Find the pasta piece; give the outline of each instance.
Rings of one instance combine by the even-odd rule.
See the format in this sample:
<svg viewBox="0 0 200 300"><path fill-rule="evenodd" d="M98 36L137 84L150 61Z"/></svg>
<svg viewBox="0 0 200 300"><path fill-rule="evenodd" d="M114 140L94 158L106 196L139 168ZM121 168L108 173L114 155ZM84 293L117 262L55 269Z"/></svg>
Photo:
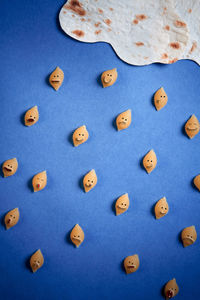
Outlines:
<svg viewBox="0 0 200 300"><path fill-rule="evenodd" d="M143 159L143 165L147 173L151 173L155 168L157 164L157 158L155 152L152 150L150 150L145 156Z"/></svg>
<svg viewBox="0 0 200 300"><path fill-rule="evenodd" d="M16 172L18 168L18 162L16 158L14 158L12 159L7 160L3 163L2 170L2 171L4 175L4 177L8 177L14 175Z"/></svg>
<svg viewBox="0 0 200 300"><path fill-rule="evenodd" d="M123 213L128 210L129 206L129 200L128 193L127 193L123 195L118 198L115 205L116 213L116 215L119 215Z"/></svg>
<svg viewBox="0 0 200 300"><path fill-rule="evenodd" d="M39 119L39 114L37 106L35 106L33 107L27 111L25 115L24 120L26 126L31 126L35 124Z"/></svg>
<svg viewBox="0 0 200 300"><path fill-rule="evenodd" d="M181 234L182 242L183 242L183 246L186 247L191 245L196 242L197 237L197 233L195 227L196 226L189 226L191 227L187 227L184 229L183 230Z"/></svg>
<svg viewBox="0 0 200 300"><path fill-rule="evenodd" d="M162 198L156 203L155 208L155 215L156 219L159 219L163 217L168 213L169 209L169 207L167 201L165 197Z"/></svg>
<svg viewBox="0 0 200 300"><path fill-rule="evenodd" d="M186 121L185 127L185 131L189 138L191 139L198 134L200 129L200 125L198 120L194 114L193 114L187 122Z"/></svg>
<svg viewBox="0 0 200 300"><path fill-rule="evenodd" d="M124 267L127 275L128 274L133 273L137 271L139 267L140 264L138 255L136 253L135 255L126 257L124 261Z"/></svg>
<svg viewBox="0 0 200 300"><path fill-rule="evenodd" d="M126 110L128 111L123 112L117 116L116 123L116 124L118 131L125 129L129 127L131 123L131 109Z"/></svg>
<svg viewBox="0 0 200 300"><path fill-rule="evenodd" d="M96 173L94 169L93 169L85 175L83 179L83 184L85 192L89 192L90 190L94 188L97 183L97 177Z"/></svg>
<svg viewBox="0 0 200 300"><path fill-rule="evenodd" d="M200 174L198 175L194 178L194 184L199 191L200 191Z"/></svg>
<svg viewBox="0 0 200 300"><path fill-rule="evenodd" d="M107 87L111 86L116 82L118 75L117 70L115 67L114 69L105 71L102 73L101 78L102 84L104 88Z"/></svg>
<svg viewBox="0 0 200 300"><path fill-rule="evenodd" d="M49 78L49 82L53 88L57 91L59 89L63 82L64 78L64 74L62 70L58 67L51 73L51 74Z"/></svg>
<svg viewBox="0 0 200 300"><path fill-rule="evenodd" d="M159 90L158 89L154 95L154 104L156 108L158 111L162 109L167 103L168 99L167 95L162 86Z"/></svg>
<svg viewBox="0 0 200 300"><path fill-rule="evenodd" d="M76 224L72 230L70 236L72 242L77 248L81 245L84 240L84 233L81 227L77 224Z"/></svg>
<svg viewBox="0 0 200 300"><path fill-rule="evenodd" d="M171 280L165 285L164 292L166 299L170 299L174 297L178 294L179 290L179 288L176 282L176 279L175 278Z"/></svg>
<svg viewBox="0 0 200 300"><path fill-rule="evenodd" d="M18 223L20 215L19 213L19 209L17 208L16 208L12 210L7 213L4 219L5 224L6 228L7 229L8 229L14 226Z"/></svg>
<svg viewBox="0 0 200 300"><path fill-rule="evenodd" d="M44 172L41 172L35 175L32 180L32 184L34 192L40 191L45 188L45 187L47 183L47 176L46 171L42 171Z"/></svg>
<svg viewBox="0 0 200 300"><path fill-rule="evenodd" d="M31 256L30 261L30 266L32 270L33 274L34 273L43 266L44 262L44 258L42 253L40 249L38 250Z"/></svg>
<svg viewBox="0 0 200 300"><path fill-rule="evenodd" d="M84 125L80 127L75 130L73 134L73 143L75 147L76 147L83 143L87 141L89 137L89 134L87 130L85 125Z"/></svg>

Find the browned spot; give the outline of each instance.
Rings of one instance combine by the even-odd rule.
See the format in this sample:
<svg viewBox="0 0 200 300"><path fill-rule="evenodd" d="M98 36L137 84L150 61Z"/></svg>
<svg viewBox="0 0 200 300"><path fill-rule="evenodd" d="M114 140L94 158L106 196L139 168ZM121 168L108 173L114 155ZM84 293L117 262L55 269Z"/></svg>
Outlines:
<svg viewBox="0 0 200 300"><path fill-rule="evenodd" d="M168 10L166 9L168 8L164 7L164 11Z"/></svg>
<svg viewBox="0 0 200 300"><path fill-rule="evenodd" d="M189 52L190 53L192 53L197 47L197 42L193 42L192 46Z"/></svg>
<svg viewBox="0 0 200 300"><path fill-rule="evenodd" d="M136 42L135 44L138 46L143 46L145 44L142 42Z"/></svg>
<svg viewBox="0 0 200 300"><path fill-rule="evenodd" d="M168 63L170 64L175 63L178 59L179 58L175 58L171 60L170 59Z"/></svg>
<svg viewBox="0 0 200 300"><path fill-rule="evenodd" d="M66 14L66 11L63 11L63 14Z"/></svg>
<svg viewBox="0 0 200 300"><path fill-rule="evenodd" d="M170 30L170 26L168 25L167 25L164 27L166 28L164 29L169 31Z"/></svg>
<svg viewBox="0 0 200 300"><path fill-rule="evenodd" d="M191 7L189 10L188 8L188 13L191 13L192 11Z"/></svg>
<svg viewBox="0 0 200 300"><path fill-rule="evenodd" d="M97 35L101 33L101 30L96 30L95 33Z"/></svg>
<svg viewBox="0 0 200 300"><path fill-rule="evenodd" d="M110 9L109 7L110 11L113 11L113 8L110 7Z"/></svg>
<svg viewBox="0 0 200 300"><path fill-rule="evenodd" d="M113 30L111 28L107 28L108 33L109 32Z"/></svg>
<svg viewBox="0 0 200 300"><path fill-rule="evenodd" d="M168 54L167 53L163 53L161 57L161 59L165 59L168 58Z"/></svg>
<svg viewBox="0 0 200 300"><path fill-rule="evenodd" d="M79 37L83 37L84 36L84 32L81 30L76 30L72 31L72 33Z"/></svg>
<svg viewBox="0 0 200 300"><path fill-rule="evenodd" d="M146 15L142 14L138 15L136 15L136 19L141 21L146 19L148 17Z"/></svg>
<svg viewBox="0 0 200 300"><path fill-rule="evenodd" d="M133 22L134 24L138 24L138 20L136 19L134 19Z"/></svg>
<svg viewBox="0 0 200 300"><path fill-rule="evenodd" d="M111 20L109 19L105 19L104 22L108 25L112 24L111 23Z"/></svg>
<svg viewBox="0 0 200 300"><path fill-rule="evenodd" d="M144 59L148 59L150 57L145 56Z"/></svg>
<svg viewBox="0 0 200 300"><path fill-rule="evenodd" d="M186 23L183 22L179 20L176 20L175 22L175 26L178 27L186 27Z"/></svg>
<svg viewBox="0 0 200 300"><path fill-rule="evenodd" d="M170 42L170 47L174 49L179 49L180 48L180 44L177 42L172 42L171 44Z"/></svg>
<svg viewBox="0 0 200 300"><path fill-rule="evenodd" d="M91 20L91 18L88 18L88 22L92 21Z"/></svg>
<svg viewBox="0 0 200 300"><path fill-rule="evenodd" d="M103 10L99 8L98 7L98 12L101 14L103 14Z"/></svg>
<svg viewBox="0 0 200 300"><path fill-rule="evenodd" d="M72 17L75 17L74 13L73 15L72 13Z"/></svg>
<svg viewBox="0 0 200 300"><path fill-rule="evenodd" d="M82 4L77 0L70 0L70 2L65 5L64 4L64 8L70 10L79 15L82 16L86 15L86 12L82 6Z"/></svg>
<svg viewBox="0 0 200 300"><path fill-rule="evenodd" d="M85 20L85 18L81 18L81 21L84 22Z"/></svg>
<svg viewBox="0 0 200 300"><path fill-rule="evenodd" d="M98 26L102 23L100 22L98 22L94 24L95 26L96 27L100 27Z"/></svg>

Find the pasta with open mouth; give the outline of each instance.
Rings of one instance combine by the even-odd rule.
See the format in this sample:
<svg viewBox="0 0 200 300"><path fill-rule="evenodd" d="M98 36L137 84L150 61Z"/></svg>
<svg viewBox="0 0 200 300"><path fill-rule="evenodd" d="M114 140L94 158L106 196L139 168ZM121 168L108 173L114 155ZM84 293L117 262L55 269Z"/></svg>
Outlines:
<svg viewBox="0 0 200 300"><path fill-rule="evenodd" d="M4 177L8 177L14 175L16 172L18 168L18 162L16 158L14 158L12 159L7 160L3 163L2 170L2 171L4 175Z"/></svg>

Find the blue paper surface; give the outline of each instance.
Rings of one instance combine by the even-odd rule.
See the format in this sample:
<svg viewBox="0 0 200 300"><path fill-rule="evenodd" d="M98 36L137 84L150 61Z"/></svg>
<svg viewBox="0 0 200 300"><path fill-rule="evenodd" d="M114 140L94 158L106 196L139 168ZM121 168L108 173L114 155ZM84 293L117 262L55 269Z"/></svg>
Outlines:
<svg viewBox="0 0 200 300"><path fill-rule="evenodd" d="M17 157L19 164L18 172L10 178L0 178L0 215L1 219L0 234L0 300L35 300L46 299L51 300L120 299L163 299L162 288L167 281L175 277L180 288L177 299L199 300L200 268L199 237L194 245L183 249L180 239L180 233L184 227L195 225L198 234L200 234L200 193L192 186L192 180L200 171L200 134L191 141L184 133L183 127L188 118L194 113L200 121L200 67L192 61L180 61L172 65L155 64L143 67L130 66L119 59L109 45L104 43L91 44L81 43L65 35L59 27L58 13L64 2L59 0L33 1L2 1L0 7L0 46L1 50L0 119L1 138L0 157L1 163L10 158ZM117 133L114 123L116 116L128 108L132 109L132 125L126 130ZM87 126L90 136L88 142L76 148L73 147L71 137L74 130L83 124ZM36 173L47 169L48 183L43 191L34 194L31 188L31 179ZM64 71L65 77L62 87L56 93L48 83L48 77L57 65ZM141 159L150 149L154 149L158 160L156 168L149 176L141 166ZM81 181L84 175L93 168L97 171L98 182L94 189L85 195L81 186ZM118 80L112 87L103 89L99 79L101 72L116 67L118 71ZM76 222L82 227L85 233L85 242L77 249L69 242L69 234ZM152 97L155 91L162 86L165 90L169 99L166 107L158 113L152 103ZM135 274L126 275L123 268L123 258L138 253L140 260L140 267ZM130 195L130 206L128 212L116 217L114 211L114 203L119 196L126 192ZM16 227L6 231L3 225L3 218L7 212L16 207L20 209L20 219ZM29 270L29 258L40 247L45 259L44 265L35 275ZM38 123L28 128L23 125L23 116L26 110L35 105L39 108L40 118ZM157 200L165 196L170 206L169 214L157 221L153 213L153 208Z"/></svg>

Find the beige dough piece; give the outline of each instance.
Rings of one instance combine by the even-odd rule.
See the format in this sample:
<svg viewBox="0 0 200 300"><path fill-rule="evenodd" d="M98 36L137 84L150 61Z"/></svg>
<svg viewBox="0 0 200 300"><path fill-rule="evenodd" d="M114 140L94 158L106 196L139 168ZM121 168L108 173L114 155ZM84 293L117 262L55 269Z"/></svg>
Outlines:
<svg viewBox="0 0 200 300"><path fill-rule="evenodd" d="M183 243L183 246L186 247L191 245L196 241L197 237L197 233L195 227L196 226L189 226L191 227L187 227L184 229L183 230L181 234L181 238Z"/></svg>
<svg viewBox="0 0 200 300"><path fill-rule="evenodd" d="M94 169L93 169L85 175L83 179L83 184L85 192L89 192L90 190L94 188L97 183L97 177L96 173Z"/></svg>
<svg viewBox="0 0 200 300"><path fill-rule="evenodd" d="M12 210L7 213L4 219L5 224L6 228L7 229L8 229L14 226L18 223L19 219L19 210L20 209L16 208Z"/></svg>
<svg viewBox="0 0 200 300"><path fill-rule="evenodd" d="M194 184L199 191L200 191L200 174L198 175L194 178Z"/></svg>
<svg viewBox="0 0 200 300"><path fill-rule="evenodd" d="M151 173L155 168L157 164L157 158L155 153L154 150L150 150L145 156L143 159L143 165L147 173Z"/></svg>
<svg viewBox="0 0 200 300"><path fill-rule="evenodd" d="M89 134L87 130L85 125L84 125L80 127L75 130L73 134L73 143L75 147L78 146L83 143L87 141L89 137Z"/></svg>
<svg viewBox="0 0 200 300"><path fill-rule="evenodd" d="M154 95L154 104L156 108L158 111L162 109L167 103L168 99L167 95L164 90L162 86L159 90L158 89Z"/></svg>
<svg viewBox="0 0 200 300"><path fill-rule="evenodd" d="M116 215L119 215L123 213L128 210L129 206L129 200L128 193L127 193L123 195L118 198L115 205L116 213Z"/></svg>
<svg viewBox="0 0 200 300"><path fill-rule="evenodd" d="M127 275L128 274L133 273L137 271L139 267L140 264L138 255L136 253L135 255L126 257L124 260L124 267Z"/></svg>
<svg viewBox="0 0 200 300"><path fill-rule="evenodd" d="M123 112L117 116L116 120L116 124L118 131L125 129L129 127L131 123L131 109L126 110L128 111Z"/></svg>
<svg viewBox="0 0 200 300"><path fill-rule="evenodd" d="M58 67L51 73L51 74L49 78L49 82L53 88L57 91L59 89L63 82L64 78L64 74L62 70Z"/></svg>
<svg viewBox="0 0 200 300"><path fill-rule="evenodd" d="M70 236L72 242L77 248L81 245L84 240L84 233L81 227L77 224L76 224L72 230Z"/></svg>
<svg viewBox="0 0 200 300"><path fill-rule="evenodd" d="M175 278L171 280L165 285L164 292L166 299L170 299L174 297L178 294L179 290L179 288L176 282L176 279Z"/></svg>
<svg viewBox="0 0 200 300"><path fill-rule="evenodd" d="M163 217L168 213L169 209L169 207L167 201L165 197L161 198L156 204L155 207L154 211L155 209L155 215L156 219L159 219Z"/></svg>
<svg viewBox="0 0 200 300"><path fill-rule="evenodd" d="M116 81L118 76L117 69L115 68L111 70L104 71L101 76L101 80L104 88L107 87L112 86Z"/></svg>
<svg viewBox="0 0 200 300"><path fill-rule="evenodd" d="M31 126L35 124L39 119L39 114L37 106L35 106L33 107L27 111L25 115L24 120L26 126Z"/></svg>
<svg viewBox="0 0 200 300"><path fill-rule="evenodd" d="M30 261L30 265L33 272L34 273L43 266L44 262L44 258L40 249L38 250L31 256Z"/></svg>
<svg viewBox="0 0 200 300"><path fill-rule="evenodd" d="M4 177L8 177L14 175L16 172L18 168L18 162L16 158L14 158L12 159L7 160L3 163L2 170L2 171L4 175Z"/></svg>
<svg viewBox="0 0 200 300"><path fill-rule="evenodd" d="M33 185L34 192L40 191L45 188L45 187L47 183L47 176L46 171L42 171L44 172L41 172L35 175L32 180L32 187Z"/></svg>
<svg viewBox="0 0 200 300"><path fill-rule="evenodd" d="M189 138L191 139L196 135L198 134L200 129L200 125L198 120L195 115L192 115L188 121L186 122L185 127L185 131Z"/></svg>

